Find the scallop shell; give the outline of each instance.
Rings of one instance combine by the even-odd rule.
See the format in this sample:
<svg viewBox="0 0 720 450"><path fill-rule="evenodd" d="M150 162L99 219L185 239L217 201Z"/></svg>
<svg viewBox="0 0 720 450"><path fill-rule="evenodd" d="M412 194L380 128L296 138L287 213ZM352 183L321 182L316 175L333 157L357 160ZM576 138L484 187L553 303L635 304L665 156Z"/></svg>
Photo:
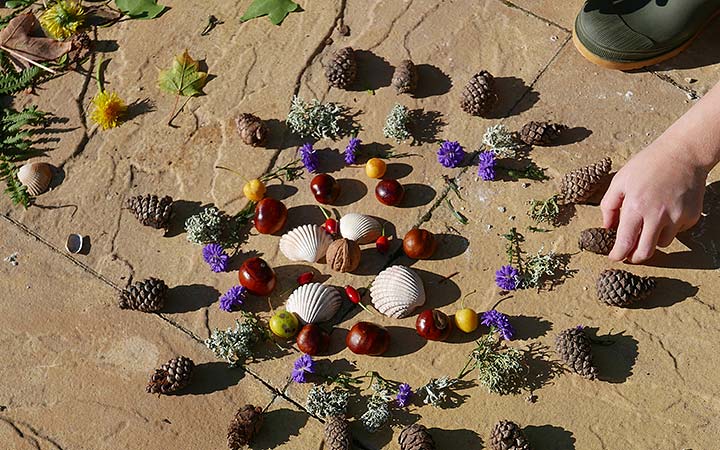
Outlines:
<svg viewBox="0 0 720 450"><path fill-rule="evenodd" d="M366 244L375 242L382 232L382 227L378 220L370 216L354 213L350 213L343 216L340 220L339 229L343 238L356 241L359 244Z"/></svg>
<svg viewBox="0 0 720 450"><path fill-rule="evenodd" d="M281 237L279 244L280 251L291 261L304 261L313 263L316 262L324 257L328 248L333 241L332 237L326 232L318 226L313 224L307 224L293 229Z"/></svg>
<svg viewBox="0 0 720 450"><path fill-rule="evenodd" d="M39 195L47 191L53 177L52 165L42 162L35 162L33 163L25 164L18 170L17 175L19 180L27 189L28 194L35 196Z"/></svg>
<svg viewBox="0 0 720 450"><path fill-rule="evenodd" d="M426 297L422 281L417 273L408 267L397 265L386 269L377 276L370 287L371 298L374 306L379 312L389 317L398 318L406 317L419 307L425 304Z"/></svg>
<svg viewBox="0 0 720 450"><path fill-rule="evenodd" d="M303 323L317 323L330 320L337 312L341 304L341 298L340 294L336 288L317 283L309 283L296 288L286 302L285 309L296 314Z"/></svg>

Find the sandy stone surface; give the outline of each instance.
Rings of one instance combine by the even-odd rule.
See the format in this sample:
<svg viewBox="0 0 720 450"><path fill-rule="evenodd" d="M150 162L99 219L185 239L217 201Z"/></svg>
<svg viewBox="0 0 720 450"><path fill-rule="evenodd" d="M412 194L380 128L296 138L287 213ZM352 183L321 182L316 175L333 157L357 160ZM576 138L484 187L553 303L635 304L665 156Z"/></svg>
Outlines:
<svg viewBox="0 0 720 450"><path fill-rule="evenodd" d="M386 264L407 264L419 273L428 295L428 306L453 314L467 293L466 305L482 312L495 306L508 315L520 334L510 345L531 351L527 388L516 395L491 395L469 375L457 389L456 406L438 410L417 400L407 410L396 410L393 425L371 435L357 421L365 401L350 403L356 449L398 448L397 437L404 426L418 421L429 428L439 448L489 448L490 430L499 418L519 422L534 448L566 450L633 448L710 449L720 438L715 360L720 327L715 295L720 287L720 171L710 175L704 219L645 265L630 268L636 274L658 277L658 291L637 309L611 309L595 299L594 281L603 268L624 266L576 249L580 230L601 224L598 206L577 206L564 225L544 234L528 231L527 201L552 196L563 173L609 156L617 169L670 125L718 80L718 27L710 27L684 55L660 66L633 73L612 72L590 65L572 48L571 31L575 10L549 1L310 1L277 28L264 19L238 23L248 2L166 0L171 9L156 21L127 21L97 31L98 51L82 73L69 73L15 99L15 106L36 104L56 117L46 159L61 169L55 187L25 211L0 198L0 330L4 360L0 393L0 441L11 449L224 448L227 424L238 407L249 402L266 409L266 425L252 448L317 449L322 438L322 423L303 409L309 385L289 382L293 362L300 354L293 342L264 346L245 372L229 368L201 344L214 328L229 328L240 315L220 311L216 299L237 282L237 269L248 256L263 256L278 273L278 286L269 299L251 297L245 307L266 319L285 302L300 273L313 270L319 280L335 286L367 286ZM352 274L337 274L324 265L289 262L277 248L279 237L250 232L229 273L213 274L202 260L200 247L186 241L184 219L211 204L232 215L244 207L243 183L292 161L301 142L283 123L293 94L347 105L367 150L413 154L389 161L388 176L401 180L407 195L399 207L384 207L374 199L375 181L366 177L362 166L345 167L341 156L348 139L318 141L322 170L339 180L343 193L334 207L341 214L357 212L381 218L392 241L390 255L379 255L371 245L364 246L360 267ZM454 334L447 343L426 342L414 332L415 316L398 320L371 315L346 303L335 319L329 355L317 358L322 372L347 371L358 377L372 370L417 388L433 378L458 375L483 328L468 335ZM487 126L502 123L515 130L531 119L565 122L571 130L557 146L533 149L528 156L549 173L549 182L481 182L472 168L446 169L437 163L435 153L441 140L458 140L469 152L478 149ZM526 235L525 251L551 250L566 257L573 275L548 291L521 291L503 297L494 284L494 271L506 262L503 235L513 226ZM185 49L206 64L211 75L203 96L191 99L170 128L166 124L175 99L156 88L157 72ZM591 382L561 370L553 350L556 333L582 323L608 345L596 346L600 380ZM87 115L97 88L91 77L101 54L107 62L106 84L133 105L129 122L108 132L96 130ZM181 353L198 363L195 381L182 395L157 398L143 391L151 370ZM121 311L114 305L119 288L151 276L163 278L170 287L167 307L158 315ZM325 220L309 190L307 178L286 183L271 182L267 192L289 207L288 229ZM467 116L459 107L460 90L472 75L483 68L496 75L500 102L488 119ZM126 198L148 192L175 198L175 214L167 234L141 226L123 205ZM389 327L394 344L384 357L358 357L343 347L347 330L359 320L371 320ZM334 50L348 45L358 50L359 80L348 92L329 88L322 68ZM403 234L418 225L437 235L440 249L431 261L413 261L398 252ZM408 106L416 118L415 140L399 144L382 136L385 117L396 102ZM267 119L272 133L267 149L242 144L233 118L246 111ZM420 67L421 83L417 96L397 96L390 83L394 66L409 57ZM69 232L90 237L87 255L68 255L63 246ZM199 36L209 13L225 21L205 37ZM446 198L470 220L461 225L445 205ZM462 199L449 190L445 176L459 185ZM17 251L18 266L1 260ZM236 176L215 166L227 166L242 173Z"/></svg>

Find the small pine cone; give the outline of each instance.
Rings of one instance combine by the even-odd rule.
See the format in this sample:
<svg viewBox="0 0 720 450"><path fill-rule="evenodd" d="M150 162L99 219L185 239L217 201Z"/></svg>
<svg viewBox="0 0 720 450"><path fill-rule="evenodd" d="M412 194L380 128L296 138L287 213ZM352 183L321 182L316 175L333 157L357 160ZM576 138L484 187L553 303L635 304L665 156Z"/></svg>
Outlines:
<svg viewBox="0 0 720 450"><path fill-rule="evenodd" d="M588 379L593 380L597 378L597 369L592 363L592 352L591 343L589 338L581 327L576 327L565 330L556 336L556 350L560 356L561 360L571 368L576 373Z"/></svg>
<svg viewBox="0 0 720 450"><path fill-rule="evenodd" d="M392 85L396 90L398 94L413 93L417 87L418 79L418 72L416 67L411 60L403 60L397 68L395 69L392 80Z"/></svg>
<svg viewBox="0 0 720 450"><path fill-rule="evenodd" d="M524 125L519 134L519 137L521 141L528 145L536 145L538 146L549 145L553 143L567 127L565 125L546 122L540 122L532 121Z"/></svg>
<svg viewBox="0 0 720 450"><path fill-rule="evenodd" d="M350 47L345 47L334 53L331 60L325 69L325 74L328 81L331 86L342 89L347 89L354 82L357 75L357 64L354 50Z"/></svg>
<svg viewBox="0 0 720 450"><path fill-rule="evenodd" d="M87 57L91 49L92 45L92 41L88 34L83 32L76 34L72 37L71 44L71 49L68 55L69 59L72 63L76 63L82 60Z"/></svg>
<svg viewBox="0 0 720 450"><path fill-rule="evenodd" d="M398 441L402 450L434 450L436 449L434 441L427 429L422 425L416 423L405 428L400 435Z"/></svg>
<svg viewBox="0 0 720 450"><path fill-rule="evenodd" d="M160 198L156 195L148 195L142 196L136 196L128 199L125 206L132 211L140 222L144 225L159 229L168 227L173 205L173 201L171 197L167 196Z"/></svg>
<svg viewBox="0 0 720 450"><path fill-rule="evenodd" d="M515 422L504 420L500 420L493 428L491 436L490 448L493 450L530 450L531 448L521 428Z"/></svg>
<svg viewBox="0 0 720 450"><path fill-rule="evenodd" d="M136 310L144 312L156 312L162 309L164 305L168 288L164 281L156 278L150 278L135 283L123 290L120 295L118 304L121 309L127 309Z"/></svg>
<svg viewBox="0 0 720 450"><path fill-rule="evenodd" d="M241 138L245 144L255 147L264 145L268 136L268 129L264 122L258 117L249 113L242 113L236 119L236 126Z"/></svg>
<svg viewBox="0 0 720 450"><path fill-rule="evenodd" d="M479 116L484 116L494 107L498 99L497 95L494 90L495 86L494 78L488 71L481 71L473 76L463 90L461 96L461 108L466 112L472 115Z"/></svg>
<svg viewBox="0 0 720 450"><path fill-rule="evenodd" d="M230 450L238 450L251 443L254 437L259 431L263 423L263 411L261 407L257 407L248 404L240 408L236 413L228 428L228 446Z"/></svg>
<svg viewBox="0 0 720 450"><path fill-rule="evenodd" d="M581 203L585 202L593 196L599 187L604 177L610 173L612 163L610 158L608 157L594 164L567 173L563 178L561 185L561 199L565 204L572 203Z"/></svg>
<svg viewBox="0 0 720 450"><path fill-rule="evenodd" d="M351 450L352 439L348 421L344 415L327 417L324 430L325 442L325 450Z"/></svg>
<svg viewBox="0 0 720 450"><path fill-rule="evenodd" d="M616 238L616 231L603 228L589 228L581 232L578 243L580 250L588 251L594 253L604 255L608 255L614 246Z"/></svg>
<svg viewBox="0 0 720 450"><path fill-rule="evenodd" d="M647 298L655 287L656 283L655 279L651 277L642 277L623 270L609 269L601 273L596 284L598 298L610 306L626 307L636 302Z"/></svg>
<svg viewBox="0 0 720 450"><path fill-rule="evenodd" d="M169 361L160 368L155 370L146 388L147 393L160 394L169 394L177 391L185 387L189 384L193 370L195 366L192 360L184 356L180 356Z"/></svg>

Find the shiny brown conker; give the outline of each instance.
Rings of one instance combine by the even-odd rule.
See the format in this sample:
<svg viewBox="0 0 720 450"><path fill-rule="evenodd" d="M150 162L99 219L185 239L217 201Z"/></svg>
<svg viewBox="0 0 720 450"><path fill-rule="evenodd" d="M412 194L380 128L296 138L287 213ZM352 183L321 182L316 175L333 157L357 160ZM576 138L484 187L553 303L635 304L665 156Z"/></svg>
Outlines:
<svg viewBox="0 0 720 450"><path fill-rule="evenodd" d="M332 204L340 196L340 184L335 179L335 178L327 174L317 174L311 181L310 188L316 200L317 201L322 204Z"/></svg>
<svg viewBox="0 0 720 450"><path fill-rule="evenodd" d="M375 194L378 201L383 204L389 206L397 206L402 200L404 196L404 187L396 180L392 179L390 180L383 180L378 183L375 190Z"/></svg>
<svg viewBox="0 0 720 450"><path fill-rule="evenodd" d="M388 330L381 326L368 322L358 322L350 329L346 337L346 345L352 352L357 354L377 356L386 352L390 344L391 339Z"/></svg>
<svg viewBox="0 0 720 450"><path fill-rule="evenodd" d="M403 250L408 257L415 259L427 259L432 257L437 247L437 243L434 234L424 229L414 228L407 233L403 239Z"/></svg>
<svg viewBox="0 0 720 450"><path fill-rule="evenodd" d="M305 324L297 335L296 342L299 349L304 353L313 356L326 352L329 346L330 340L330 335L317 324Z"/></svg>
<svg viewBox="0 0 720 450"><path fill-rule="evenodd" d="M253 220L255 227L260 234L273 234L278 232L284 227L287 220L288 212L286 207L281 201L267 197L257 203Z"/></svg>
<svg viewBox="0 0 720 450"><path fill-rule="evenodd" d="M416 320L416 332L422 337L428 340L439 341L443 341L448 338L452 329L452 322L448 316L439 310L431 309L423 311L419 314Z"/></svg>
<svg viewBox="0 0 720 450"><path fill-rule="evenodd" d="M258 296L268 296L274 289L276 285L276 276L272 268L262 259L258 257L254 257L245 261L240 268L238 274L240 284L244 287L251 293Z"/></svg>

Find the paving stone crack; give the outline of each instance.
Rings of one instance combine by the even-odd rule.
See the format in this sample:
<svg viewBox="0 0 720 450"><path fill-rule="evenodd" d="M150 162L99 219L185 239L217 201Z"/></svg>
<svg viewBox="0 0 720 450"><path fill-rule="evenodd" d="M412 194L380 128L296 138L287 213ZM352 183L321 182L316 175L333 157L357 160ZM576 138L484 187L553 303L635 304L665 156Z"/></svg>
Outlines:
<svg viewBox="0 0 720 450"><path fill-rule="evenodd" d="M58 443L55 439L40 431L40 430L25 422L18 421L14 421L8 418L0 416L0 420L13 428L16 433L22 438L30 442L39 450L41 450L38 440L38 438L54 446L58 450L65 450L65 448ZM26 428L34 436L29 436L20 429L17 424L19 424Z"/></svg>
<svg viewBox="0 0 720 450"><path fill-rule="evenodd" d="M567 33L571 33L571 30L568 29L551 20L537 14L520 6L513 3L507 0L497 0L505 5L505 6L521 11L534 18L542 21L549 25L553 26Z"/></svg>

